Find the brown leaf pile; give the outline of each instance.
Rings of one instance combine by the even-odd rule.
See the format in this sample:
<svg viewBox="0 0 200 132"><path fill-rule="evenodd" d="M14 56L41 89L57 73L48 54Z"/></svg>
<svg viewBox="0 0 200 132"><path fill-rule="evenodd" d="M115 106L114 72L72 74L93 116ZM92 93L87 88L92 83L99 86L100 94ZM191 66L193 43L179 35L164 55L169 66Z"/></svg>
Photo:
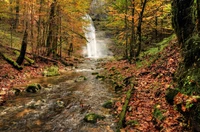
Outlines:
<svg viewBox="0 0 200 132"><path fill-rule="evenodd" d="M179 49L176 45L176 42L172 41L152 64L138 69L134 64L130 65L127 61L114 62L108 63L106 66L110 73L113 74L112 69L117 69L124 78L134 76L134 88L136 89L132 95L126 115L126 119L127 126L121 131L135 132L139 131L146 132L154 132L158 131L169 132L180 132L184 131L184 127L179 119L183 116L178 112L176 111L174 107L168 104L165 99L166 90L170 87L173 88L173 77L176 70L178 66L180 59ZM156 119L153 113L155 109L155 106L159 106L159 110L161 111L164 118L162 120ZM116 103L116 113L119 114L122 109L124 97L126 95L121 95L122 99ZM130 124L131 121L137 121L137 124ZM129 88L126 86L125 91Z"/></svg>

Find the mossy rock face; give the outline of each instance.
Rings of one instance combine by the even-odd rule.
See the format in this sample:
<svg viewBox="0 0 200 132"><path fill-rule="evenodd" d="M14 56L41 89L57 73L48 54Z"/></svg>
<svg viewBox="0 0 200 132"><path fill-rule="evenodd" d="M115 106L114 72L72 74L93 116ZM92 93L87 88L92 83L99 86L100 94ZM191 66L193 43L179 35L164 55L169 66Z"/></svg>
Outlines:
<svg viewBox="0 0 200 132"><path fill-rule="evenodd" d="M113 107L113 101L111 100L108 101L103 104L104 109L105 108L110 109Z"/></svg>
<svg viewBox="0 0 200 132"><path fill-rule="evenodd" d="M174 98L178 93L179 91L178 90L169 88L167 91L166 95L165 96L166 100L169 104L173 105Z"/></svg>
<svg viewBox="0 0 200 132"><path fill-rule="evenodd" d="M195 106L193 111L191 111L191 116L192 114L191 118L192 117L191 119L192 131L197 132L199 132L200 130L200 103L197 103Z"/></svg>
<svg viewBox="0 0 200 132"><path fill-rule="evenodd" d="M99 115L94 113L90 113L88 114L84 117L84 121L90 123L95 123L98 121L96 120L101 120L105 119L105 116Z"/></svg>
<svg viewBox="0 0 200 132"><path fill-rule="evenodd" d="M44 70L43 75L43 76L48 77L55 76L59 75L59 68L56 66L52 66Z"/></svg>
<svg viewBox="0 0 200 132"><path fill-rule="evenodd" d="M192 37L186 41L185 46L184 44L184 48L183 51L184 49L183 55L184 59L184 63L186 67L190 67L191 66L195 63L195 66L196 64L198 68L200 65L200 45L199 47L200 43L200 37L196 36L194 36Z"/></svg>
<svg viewBox="0 0 200 132"><path fill-rule="evenodd" d="M26 92L31 93L36 93L41 89L41 85L39 84L32 84L28 86L27 85Z"/></svg>

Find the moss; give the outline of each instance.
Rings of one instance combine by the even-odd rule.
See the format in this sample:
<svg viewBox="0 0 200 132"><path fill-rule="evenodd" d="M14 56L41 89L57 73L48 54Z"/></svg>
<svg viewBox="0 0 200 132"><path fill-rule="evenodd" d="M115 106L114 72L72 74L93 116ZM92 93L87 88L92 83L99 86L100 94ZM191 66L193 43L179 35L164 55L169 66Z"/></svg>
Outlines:
<svg viewBox="0 0 200 132"><path fill-rule="evenodd" d="M199 47L200 43L200 36L199 38L196 34L196 36L194 36L187 40L186 42L183 50L184 64L186 68L190 67L195 64L198 67L200 67L200 45Z"/></svg>
<svg viewBox="0 0 200 132"><path fill-rule="evenodd" d="M98 121L96 120L101 120L105 119L105 116L99 115L94 113L90 113L88 114L84 117L84 121L85 121L89 123L95 123Z"/></svg>
<svg viewBox="0 0 200 132"><path fill-rule="evenodd" d="M86 80L88 79L84 76L80 76L74 81L77 82L81 82Z"/></svg>
<svg viewBox="0 0 200 132"><path fill-rule="evenodd" d="M35 63L35 61L26 56L25 55L25 59L28 63L33 64ZM16 51L13 52L17 55L20 55L20 52Z"/></svg>
<svg viewBox="0 0 200 132"><path fill-rule="evenodd" d="M43 76L48 77L55 76L59 75L59 68L56 66L52 66L44 70L43 75Z"/></svg>
<svg viewBox="0 0 200 132"><path fill-rule="evenodd" d="M135 89L132 87L127 91L126 96L126 98L125 103L122 108L122 110L119 116L118 128L120 129L124 127L126 123L125 118L126 112L129 102L129 101L131 97L132 91Z"/></svg>
<svg viewBox="0 0 200 132"><path fill-rule="evenodd" d="M103 80L105 79L105 76L101 75L98 74L96 77L96 79Z"/></svg>
<svg viewBox="0 0 200 132"><path fill-rule="evenodd" d="M9 57L2 53L0 53L6 61L10 64L15 68L18 70L22 70L24 68L22 66L18 65L16 61L15 61Z"/></svg>

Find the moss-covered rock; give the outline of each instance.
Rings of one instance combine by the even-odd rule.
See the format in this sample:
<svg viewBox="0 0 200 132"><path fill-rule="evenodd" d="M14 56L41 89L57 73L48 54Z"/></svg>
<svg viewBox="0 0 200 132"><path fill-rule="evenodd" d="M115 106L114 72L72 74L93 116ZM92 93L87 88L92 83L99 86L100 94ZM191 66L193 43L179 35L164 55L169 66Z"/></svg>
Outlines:
<svg viewBox="0 0 200 132"><path fill-rule="evenodd" d="M52 66L50 67L45 69L43 73L43 76L48 77L55 76L59 75L59 68L56 66Z"/></svg>
<svg viewBox="0 0 200 132"><path fill-rule="evenodd" d="M86 80L88 79L84 76L78 76L80 77L76 78L75 82L81 82Z"/></svg>
<svg viewBox="0 0 200 132"><path fill-rule="evenodd" d="M90 123L95 123L98 121L96 120L101 120L105 119L105 116L99 115L94 113L90 113L88 114L84 117L84 121Z"/></svg>
<svg viewBox="0 0 200 132"><path fill-rule="evenodd" d="M104 80L105 78L105 76L97 74L96 79L100 80Z"/></svg>
<svg viewBox="0 0 200 132"><path fill-rule="evenodd" d="M104 109L105 108L111 109L113 106L113 101L111 100L108 101L103 104Z"/></svg>
<svg viewBox="0 0 200 132"><path fill-rule="evenodd" d="M30 93L34 93L38 92L41 88L41 85L39 84L30 84L32 85L28 85L26 89L26 92Z"/></svg>

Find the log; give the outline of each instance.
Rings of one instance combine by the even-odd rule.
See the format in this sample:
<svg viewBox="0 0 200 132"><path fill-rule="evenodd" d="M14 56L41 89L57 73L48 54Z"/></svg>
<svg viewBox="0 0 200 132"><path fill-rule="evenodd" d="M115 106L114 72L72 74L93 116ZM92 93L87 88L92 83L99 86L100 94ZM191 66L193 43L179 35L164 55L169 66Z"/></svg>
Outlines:
<svg viewBox="0 0 200 132"><path fill-rule="evenodd" d="M26 56L25 55L25 60L29 62L27 63L34 64L35 62L35 61ZM19 52L15 50L14 52L16 55L20 55L20 52Z"/></svg>
<svg viewBox="0 0 200 132"><path fill-rule="evenodd" d="M5 60L15 68L18 70L22 70L23 68L23 67L17 64L17 62L7 56L2 53L0 53L3 57L4 61Z"/></svg>
<svg viewBox="0 0 200 132"><path fill-rule="evenodd" d="M37 57L40 58L47 60L52 62L59 63L59 61L46 57L39 55L34 54L32 53L26 52L26 54L32 55ZM20 50L16 48L8 47L9 46L0 45L2 46L9 49L15 50L20 52Z"/></svg>
<svg viewBox="0 0 200 132"><path fill-rule="evenodd" d="M131 84L131 88L127 91L126 96L125 104L123 105L122 110L119 117L118 128L118 130L125 127L125 117L127 109L131 96L132 92L134 89L132 85Z"/></svg>

